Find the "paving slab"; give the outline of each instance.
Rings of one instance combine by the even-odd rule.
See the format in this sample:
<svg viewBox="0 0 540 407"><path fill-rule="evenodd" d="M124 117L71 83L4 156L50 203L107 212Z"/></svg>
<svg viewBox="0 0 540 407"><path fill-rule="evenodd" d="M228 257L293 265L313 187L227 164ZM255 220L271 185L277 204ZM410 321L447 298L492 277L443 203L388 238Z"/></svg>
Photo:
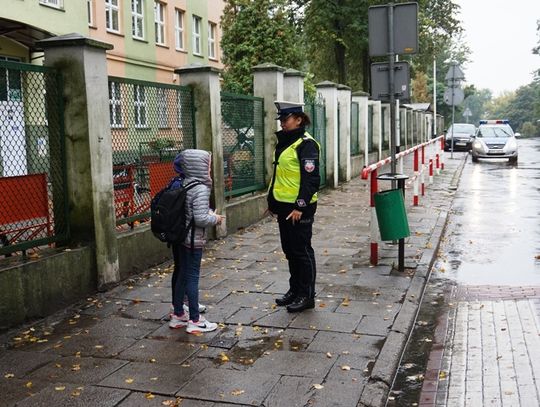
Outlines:
<svg viewBox="0 0 540 407"><path fill-rule="evenodd" d="M216 331L200 335L189 335L182 329L171 330L164 320L170 308L172 262L168 261L130 278L107 292L98 293L44 321L9 333L0 348L0 369L13 364L13 378L0 378L0 393L10 393L11 404L28 396L27 382L33 382L34 401L48 400L47 405L152 406L182 398L182 406L221 407L233 405L244 406L383 406L389 387L380 380L390 381L395 373L394 363L402 351L416 313L423 287L443 229L453 195L445 193L461 162L454 159L421 199L419 207L409 207L412 236L406 240L406 273L393 272L392 265L397 263L397 244L379 243L379 266L370 266L369 209L369 182L356 178L334 189L325 189L320 195L313 240L318 268L316 308L297 314L288 313L284 307L276 307L274 300L288 290L288 265L282 252L276 219L267 219L207 245L201 269L200 302L208 306L206 317L220 325ZM530 385L530 376L517 378L514 384ZM534 331L521 338L533 344ZM514 364L520 366L517 355Z"/></svg>

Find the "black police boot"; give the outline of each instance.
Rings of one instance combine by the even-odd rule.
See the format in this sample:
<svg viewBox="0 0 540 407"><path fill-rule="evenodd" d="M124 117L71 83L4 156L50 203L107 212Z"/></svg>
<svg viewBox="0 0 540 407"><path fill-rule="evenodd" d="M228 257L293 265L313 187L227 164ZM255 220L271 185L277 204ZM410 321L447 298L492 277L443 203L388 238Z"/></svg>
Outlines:
<svg viewBox="0 0 540 407"><path fill-rule="evenodd" d="M285 306L293 303L294 300L296 296L295 293L290 290L280 298L275 299L275 303L279 306Z"/></svg>
<svg viewBox="0 0 540 407"><path fill-rule="evenodd" d="M287 306L287 311L290 312L300 312L306 309L313 309L315 305L314 300L313 298L303 297L297 297L291 304Z"/></svg>

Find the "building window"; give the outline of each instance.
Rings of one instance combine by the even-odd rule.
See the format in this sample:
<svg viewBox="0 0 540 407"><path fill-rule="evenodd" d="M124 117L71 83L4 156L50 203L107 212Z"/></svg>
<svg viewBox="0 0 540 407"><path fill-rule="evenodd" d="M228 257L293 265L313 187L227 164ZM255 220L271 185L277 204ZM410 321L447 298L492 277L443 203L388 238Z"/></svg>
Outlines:
<svg viewBox="0 0 540 407"><path fill-rule="evenodd" d="M216 59L216 24L209 22L208 25L208 57L212 59Z"/></svg>
<svg viewBox="0 0 540 407"><path fill-rule="evenodd" d="M110 119L110 123L111 127L115 128L122 127L122 116L121 99L121 95L120 84L115 82L109 82L109 103Z"/></svg>
<svg viewBox="0 0 540 407"><path fill-rule="evenodd" d="M168 126L167 98L168 93L166 89L162 88L157 88L157 95L158 117L158 128L167 128Z"/></svg>
<svg viewBox="0 0 540 407"><path fill-rule="evenodd" d="M3 68L0 68L0 101L22 101L22 87L20 71L19 70L15 70ZM0 56L0 61L20 62L20 59L16 58Z"/></svg>
<svg viewBox="0 0 540 407"><path fill-rule="evenodd" d="M93 0L87 0L87 14L88 24L89 26L93 26Z"/></svg>
<svg viewBox="0 0 540 407"><path fill-rule="evenodd" d="M201 55L201 23L202 19L200 17L193 15L193 54L197 55Z"/></svg>
<svg viewBox="0 0 540 407"><path fill-rule="evenodd" d="M184 50L184 12L180 10L176 9L175 12L175 46L177 50Z"/></svg>
<svg viewBox="0 0 540 407"><path fill-rule="evenodd" d="M155 2L154 10L155 18L155 43L161 45L165 45L165 5L159 2Z"/></svg>
<svg viewBox="0 0 540 407"><path fill-rule="evenodd" d="M106 23L106 27L108 31L116 32L120 32L119 19L119 0L105 0Z"/></svg>
<svg viewBox="0 0 540 407"><path fill-rule="evenodd" d="M52 7L59 8L59 9L63 8L63 0L39 0L39 3L45 5L51 6Z"/></svg>
<svg viewBox="0 0 540 407"><path fill-rule="evenodd" d="M143 128L147 128L147 108L145 90L144 86L138 85L134 85L134 101L135 123L135 127Z"/></svg>
<svg viewBox="0 0 540 407"><path fill-rule="evenodd" d="M144 39L144 6L143 4L144 0L131 0L132 10L132 34L134 38L140 39Z"/></svg>

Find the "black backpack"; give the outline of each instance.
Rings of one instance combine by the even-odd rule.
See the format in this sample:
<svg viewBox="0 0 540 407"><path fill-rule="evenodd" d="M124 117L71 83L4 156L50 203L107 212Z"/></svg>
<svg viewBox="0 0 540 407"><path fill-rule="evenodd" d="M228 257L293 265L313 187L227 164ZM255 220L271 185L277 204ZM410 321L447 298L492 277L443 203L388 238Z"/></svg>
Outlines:
<svg viewBox="0 0 540 407"><path fill-rule="evenodd" d="M169 245L184 242L191 228L191 245L193 248L194 240L194 231L193 218L187 222L187 210L186 201L187 191L197 185L202 184L200 181L194 181L184 186L173 188L172 186L178 179L174 178L169 184L155 195L151 202L151 229L153 233L160 241L165 242Z"/></svg>

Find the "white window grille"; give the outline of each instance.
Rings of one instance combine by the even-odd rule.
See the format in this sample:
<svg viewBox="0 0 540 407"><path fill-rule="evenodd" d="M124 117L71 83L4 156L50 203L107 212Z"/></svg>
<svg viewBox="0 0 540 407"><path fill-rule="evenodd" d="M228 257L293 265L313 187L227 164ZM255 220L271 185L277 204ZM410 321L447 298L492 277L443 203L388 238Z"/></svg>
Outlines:
<svg viewBox="0 0 540 407"><path fill-rule="evenodd" d="M9 101L18 102L22 101L22 86L21 75L20 71L16 70L8 69L4 68L0 68L0 101ZM3 61L20 62L19 58L12 57L0 56L0 60Z"/></svg>
<svg viewBox="0 0 540 407"><path fill-rule="evenodd" d="M144 86L138 85L134 85L134 101L135 123L135 127L140 128L144 128L148 127L147 124L147 106L145 90Z"/></svg>
<svg viewBox="0 0 540 407"><path fill-rule="evenodd" d="M112 128L122 127L122 116L121 95L121 91L120 84L115 82L109 82L109 102L110 120L110 124Z"/></svg>
<svg viewBox="0 0 540 407"><path fill-rule="evenodd" d="M144 0L131 0L132 10L132 34L134 38L139 39L144 39Z"/></svg>
<svg viewBox="0 0 540 407"><path fill-rule="evenodd" d="M175 12L175 46L177 50L184 50L184 12L180 10L176 9Z"/></svg>
<svg viewBox="0 0 540 407"><path fill-rule="evenodd" d="M89 26L93 26L93 0L87 0L87 14L88 24Z"/></svg>
<svg viewBox="0 0 540 407"><path fill-rule="evenodd" d="M106 25L108 31L116 32L120 32L119 17L119 0L105 0Z"/></svg>
<svg viewBox="0 0 540 407"><path fill-rule="evenodd" d="M52 7L59 8L59 9L63 8L63 0L39 0L39 3L45 5L51 6Z"/></svg>
<svg viewBox="0 0 540 407"><path fill-rule="evenodd" d="M209 22L208 25L208 57L212 59L216 59L216 24Z"/></svg>
<svg viewBox="0 0 540 407"><path fill-rule="evenodd" d="M157 91L158 118L158 128L167 128L168 126L167 98L168 93L166 89L162 88L158 88Z"/></svg>
<svg viewBox="0 0 540 407"><path fill-rule="evenodd" d="M165 45L165 5L161 3L156 1L154 6L155 24L155 40L156 44Z"/></svg>
<svg viewBox="0 0 540 407"><path fill-rule="evenodd" d="M195 15L193 15L193 34L192 32L193 38L193 54L197 55L201 55L201 23L202 19L199 17Z"/></svg>

